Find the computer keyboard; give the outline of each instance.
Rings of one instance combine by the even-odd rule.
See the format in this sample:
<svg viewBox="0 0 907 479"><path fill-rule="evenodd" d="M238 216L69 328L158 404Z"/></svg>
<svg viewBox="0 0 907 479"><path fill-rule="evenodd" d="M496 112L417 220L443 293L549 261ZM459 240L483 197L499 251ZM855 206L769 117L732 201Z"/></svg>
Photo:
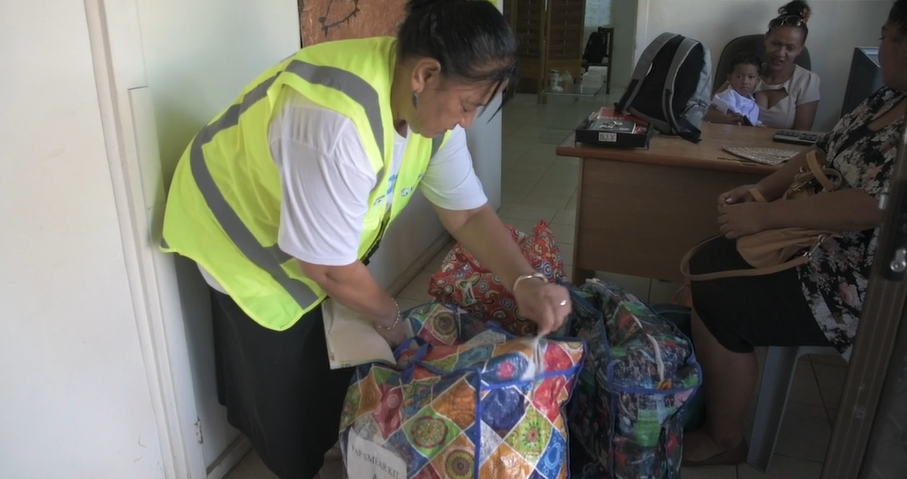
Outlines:
<svg viewBox="0 0 907 479"><path fill-rule="evenodd" d="M816 143L820 137L819 133L805 131L787 130L780 130L773 135L773 140L776 142L801 145L812 145Z"/></svg>

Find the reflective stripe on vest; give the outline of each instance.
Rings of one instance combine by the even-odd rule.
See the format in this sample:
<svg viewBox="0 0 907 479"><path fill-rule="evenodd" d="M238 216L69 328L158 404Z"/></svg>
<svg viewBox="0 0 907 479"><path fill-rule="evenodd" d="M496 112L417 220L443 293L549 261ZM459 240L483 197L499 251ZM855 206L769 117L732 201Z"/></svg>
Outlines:
<svg viewBox="0 0 907 479"><path fill-rule="evenodd" d="M301 308L306 309L318 299L318 295L304 283L291 278L280 265L294 258L280 250L277 244L268 247L262 246L230 206L217 186L206 163L203 146L212 140L219 132L237 126L241 113L267 96L267 92L275 79L276 75L249 91L239 104L232 105L219 118L202 129L192 142L189 158L192 175L200 192L216 220L221 226L228 237L251 262L268 273L297 303ZM338 68L314 65L294 59L285 70L294 73L309 82L342 91L363 107L382 156L385 152L384 137L378 94L372 86L354 74ZM444 134L432 139L432 157L436 153L444 139ZM165 242L161 241L164 248L170 248Z"/></svg>

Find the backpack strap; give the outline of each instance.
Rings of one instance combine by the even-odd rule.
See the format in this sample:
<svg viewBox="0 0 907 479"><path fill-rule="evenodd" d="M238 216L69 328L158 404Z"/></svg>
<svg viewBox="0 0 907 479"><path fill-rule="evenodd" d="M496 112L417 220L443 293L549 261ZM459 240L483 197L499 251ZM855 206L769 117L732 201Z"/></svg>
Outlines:
<svg viewBox="0 0 907 479"><path fill-rule="evenodd" d="M689 141L696 143L700 141L701 131L684 119L678 120L678 115L674 112L673 107L674 84L676 80L678 72L681 66L700 42L689 38L684 38L681 42L672 60L664 85L664 91L662 97L662 106L668 121L677 135Z"/></svg>
<svg viewBox="0 0 907 479"><path fill-rule="evenodd" d="M625 112L626 106L632 104L638 94L639 88L648 73L653 62L659 51L672 39L678 35L670 32L666 32L661 34L647 46L637 63L632 76L628 87L621 99L616 106L619 112Z"/></svg>

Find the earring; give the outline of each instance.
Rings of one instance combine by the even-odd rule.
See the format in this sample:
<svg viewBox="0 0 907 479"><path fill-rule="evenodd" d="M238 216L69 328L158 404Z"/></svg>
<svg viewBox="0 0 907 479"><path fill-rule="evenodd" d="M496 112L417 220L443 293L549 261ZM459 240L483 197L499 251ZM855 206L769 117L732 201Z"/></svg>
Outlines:
<svg viewBox="0 0 907 479"><path fill-rule="evenodd" d="M413 92L412 97L412 103L414 108L417 108L418 106L418 94L415 92Z"/></svg>

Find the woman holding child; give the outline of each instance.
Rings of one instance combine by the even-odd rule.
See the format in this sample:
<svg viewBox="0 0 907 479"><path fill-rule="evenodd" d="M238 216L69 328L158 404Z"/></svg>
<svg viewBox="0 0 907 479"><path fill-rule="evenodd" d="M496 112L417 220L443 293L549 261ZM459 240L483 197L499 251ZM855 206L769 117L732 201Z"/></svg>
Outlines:
<svg viewBox="0 0 907 479"><path fill-rule="evenodd" d="M905 112L907 84L907 0L896 0L882 31L879 58L884 87L847 115L813 147L806 150L757 184L739 187L718 196L718 223L725 236L706 243L691 259L689 265L692 275L750 268L737 251L736 238L771 229L793 227L834 231L841 235L823 243L803 266L768 275L691 282L693 313L693 338L704 373L704 387L708 405L706 426L686 435L684 446L684 464L688 466L743 463L748 453L742 426L759 378L754 346L835 346L847 360L857 331L877 243L882 216L877 197L887 189L896 158ZM838 191L772 203L783 195L806 162L808 152L815 152L841 174L843 184ZM755 188L769 203L756 201L751 191Z"/></svg>
<svg viewBox="0 0 907 479"><path fill-rule="evenodd" d="M779 9L779 15L769 22L765 38L765 54L764 63L756 62L752 55L745 54L736 58L727 82L716 95L711 107L704 120L717 123L763 125L774 128L804 130L812 129L820 97L818 75L793 63L803 51L808 34L807 22L812 11L804 1L793 1ZM732 96L738 101L730 104L726 101L728 96Z"/></svg>

